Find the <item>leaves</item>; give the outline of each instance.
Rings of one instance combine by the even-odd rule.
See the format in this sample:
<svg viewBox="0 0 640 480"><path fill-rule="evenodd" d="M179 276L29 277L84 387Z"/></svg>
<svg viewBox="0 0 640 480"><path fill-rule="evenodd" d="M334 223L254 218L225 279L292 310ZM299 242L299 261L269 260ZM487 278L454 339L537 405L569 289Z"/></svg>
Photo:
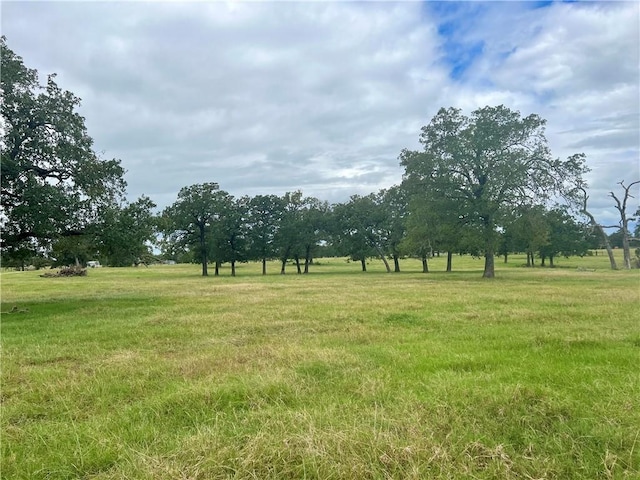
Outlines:
<svg viewBox="0 0 640 480"><path fill-rule="evenodd" d="M455 108L441 109L427 126L423 127L420 139L424 151L416 152L405 150L400 153L400 164L405 168L404 183L415 199L412 205L439 211L439 224L444 220L453 225L462 219L467 229L476 229L481 234L486 259L485 276L493 276L493 263L488 261L493 255L497 238L497 227L507 222L516 206L543 204L555 196L571 198L573 191L570 186L579 183L584 171L584 156L576 155L565 161L552 158L544 134L545 121L535 114L523 117L518 112L501 105L494 107L484 107L473 112L468 118Z"/></svg>
<svg viewBox="0 0 640 480"><path fill-rule="evenodd" d="M35 241L42 246L61 235L81 231L96 220L96 212L102 207L115 204L124 194L125 183L123 179L124 172L118 160L102 160L93 150L93 142L86 129L83 117L76 112L81 100L70 92L62 90L55 82L55 75L49 75L46 86L39 85L36 70L26 68L21 58L8 48L4 37L0 40L3 102L1 110L5 133L0 145L1 161L1 173L3 250L12 249L25 242Z"/></svg>

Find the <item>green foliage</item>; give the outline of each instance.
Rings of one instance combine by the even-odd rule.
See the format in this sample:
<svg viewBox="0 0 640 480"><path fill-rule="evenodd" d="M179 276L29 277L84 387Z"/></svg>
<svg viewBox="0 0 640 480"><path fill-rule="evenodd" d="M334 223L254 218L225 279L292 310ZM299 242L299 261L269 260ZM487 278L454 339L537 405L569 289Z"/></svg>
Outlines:
<svg viewBox="0 0 640 480"><path fill-rule="evenodd" d="M394 272L400 272L399 259L404 253L401 246L406 233L406 220L408 213L408 197L406 189L401 186L394 186L388 189L378 192L380 207L383 211L384 219L383 227L385 231L385 245L387 253L394 261Z"/></svg>
<svg viewBox="0 0 640 480"><path fill-rule="evenodd" d="M214 221L218 218L223 207L223 202L228 195L225 191L220 191L217 183L196 184L189 187L183 187L178 194L177 200L163 211L162 228L167 238L166 242L178 245L178 248L192 247L202 267L202 276L208 276L208 268L209 254L212 247L211 242L212 228Z"/></svg>
<svg viewBox="0 0 640 480"><path fill-rule="evenodd" d="M399 162L405 169L405 181L411 186L413 195L425 195L427 203L436 199L445 203L447 216L464 220L466 226L480 234L486 261L483 277L494 277L493 256L497 246L497 228L504 223L515 206L529 204L533 198L541 203L555 195L571 196L585 168L583 155L575 155L564 161L551 157L544 134L545 121L535 114L523 118L519 113L502 106L480 108L467 117L457 108L441 109L428 125L423 127L420 141L424 148L422 152L402 151Z"/></svg>
<svg viewBox="0 0 640 480"><path fill-rule="evenodd" d="M96 228L96 240L101 258L104 259L104 263L111 266L130 266L140 261L142 257L149 254L149 243L153 242L157 224L156 219L152 211L157 206L148 197L144 196L134 202L119 206L107 207L100 215L99 223Z"/></svg>
<svg viewBox="0 0 640 480"><path fill-rule="evenodd" d="M237 199L225 192L219 192L216 208L217 215L213 224L211 246L212 244L212 251L211 258L216 261L217 265L227 262L231 262L232 276L235 276L235 266L237 261L247 261L248 228L247 217L248 217L249 201L248 197L244 197Z"/></svg>
<svg viewBox="0 0 640 480"><path fill-rule="evenodd" d="M1 161L2 235L2 252L32 246L47 247L50 241L63 235L82 233L88 225L95 221L96 211L120 198L124 190L123 170L118 160L101 160L92 149L93 142L86 130L83 117L75 112L81 100L70 92L62 90L55 82L55 75L49 75L46 86L39 85L37 71L26 67L23 62L6 44L6 38L0 40L2 104L1 108L4 131L3 140L0 144Z"/></svg>
<svg viewBox="0 0 640 480"><path fill-rule="evenodd" d="M585 230L585 226L577 223L573 217L567 212L566 208L557 207L546 212L544 217L548 227L548 234L547 241L538 248L539 254L543 259L549 258L552 266L554 257L561 255L565 257L574 256L582 256L586 254L588 249L588 245Z"/></svg>
<svg viewBox="0 0 640 480"><path fill-rule="evenodd" d="M87 261L97 258L98 253L94 235L88 234L79 235L63 236L56 240L53 244L51 253L53 261L53 266L86 265Z"/></svg>
<svg viewBox="0 0 640 480"><path fill-rule="evenodd" d="M302 216L302 211L304 203L302 191L298 191L292 192L286 192L282 199L282 214L280 218L280 224L274 239L274 242L278 257L281 262L280 274L285 274L286 262L291 258L295 258L299 260L301 254L300 233L300 224Z"/></svg>
<svg viewBox="0 0 640 480"><path fill-rule="evenodd" d="M263 262L263 274L266 274L266 260L276 258L276 251L275 240L281 221L283 213L283 199L275 195L257 195L249 200L248 221L250 233L249 240L249 258Z"/></svg>
<svg viewBox="0 0 640 480"><path fill-rule="evenodd" d="M366 196L353 195L347 203L334 205L334 237L339 244L341 252L353 260L361 262L362 269L366 270L366 259L375 256L385 256L382 248L384 237L383 224L384 220L383 211L379 206L379 199L373 194Z"/></svg>

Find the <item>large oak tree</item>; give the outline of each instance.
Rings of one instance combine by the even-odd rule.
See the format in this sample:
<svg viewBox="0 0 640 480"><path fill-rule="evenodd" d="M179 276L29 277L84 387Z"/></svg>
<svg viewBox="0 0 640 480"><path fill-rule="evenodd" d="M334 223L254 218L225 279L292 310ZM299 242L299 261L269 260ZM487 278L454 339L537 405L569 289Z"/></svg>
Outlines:
<svg viewBox="0 0 640 480"><path fill-rule="evenodd" d="M45 86L40 85L37 71L26 67L22 59L7 46L3 36L0 42L2 104L1 108L3 133L0 144L2 251L6 253L29 246L34 249L48 244L57 237L82 234L88 225L95 223L100 209L113 204L123 196L125 185L123 178L124 171L118 160L103 160L94 152L92 138L88 135L84 119L76 110L81 100L70 92L62 89L55 83L55 75L49 75Z"/></svg>
<svg viewBox="0 0 640 480"><path fill-rule="evenodd" d="M524 117L504 106L492 107L488 106L474 111L469 118L456 108L441 109L427 126L423 127L420 139L423 148L421 152L402 151L399 162L405 169L405 179L410 179L413 185L420 188L413 194L445 198L457 205L457 216L481 233L485 262L483 277L495 277L494 258L499 227L515 206L542 202L556 195L568 195L585 170L583 156L575 155L564 161L551 156L544 133L545 120L534 114Z"/></svg>

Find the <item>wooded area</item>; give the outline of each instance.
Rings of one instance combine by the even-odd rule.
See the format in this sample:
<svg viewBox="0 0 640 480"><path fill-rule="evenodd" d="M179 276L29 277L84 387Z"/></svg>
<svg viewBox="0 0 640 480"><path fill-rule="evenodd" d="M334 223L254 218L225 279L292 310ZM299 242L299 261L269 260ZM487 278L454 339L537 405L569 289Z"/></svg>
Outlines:
<svg viewBox="0 0 640 480"><path fill-rule="evenodd" d="M264 275L268 259L279 259L283 275L290 260L298 273L309 273L313 259L322 256L347 256L366 270L366 259L380 257L388 272L400 270L400 258L421 258L424 272L429 272L429 259L435 254L448 255L447 271L452 269L453 254L468 254L485 257L484 278L495 276L495 259L499 254L506 263L511 252L527 252L527 264L553 265L558 256L585 255L589 249L621 247L624 251L624 269L638 266L640 251L632 252L640 231L629 231L640 210L630 215L632 188L640 181L620 182L623 194L609 193L620 216L620 225L601 225L587 209L586 156L578 153L564 160L552 157L544 134L545 120L534 114L525 117L505 106L483 107L466 116L456 108L441 109L420 134L421 151L402 150L398 159L404 170L403 183L366 195L353 195L347 202L332 204L296 191L278 195L232 196L213 181L182 187L175 202L157 214L153 200L144 196L130 203L126 199L126 184L120 159L103 159L95 152L83 118L76 112L81 99L57 86L54 75L49 75L45 86L39 83L37 71L28 68L1 38L4 137L1 144L2 232L1 254L4 267L83 264L92 259L113 267L165 260L200 263L205 277L211 263L217 276L221 264L230 263L233 276L237 262L262 261ZM617 232L609 236L604 229L618 228Z"/></svg>

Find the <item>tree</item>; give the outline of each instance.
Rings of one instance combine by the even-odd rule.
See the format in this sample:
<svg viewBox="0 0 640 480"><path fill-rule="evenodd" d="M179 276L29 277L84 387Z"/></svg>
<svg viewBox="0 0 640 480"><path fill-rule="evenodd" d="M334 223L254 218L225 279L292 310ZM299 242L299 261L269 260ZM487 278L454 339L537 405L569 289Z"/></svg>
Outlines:
<svg viewBox="0 0 640 480"><path fill-rule="evenodd" d="M435 250L438 254L443 251L447 252L446 272L452 272L452 258L454 252L476 252L477 248L474 244L474 238L475 232L465 223L464 218L460 213L458 204L443 196L436 190L426 190L421 183L417 181L416 176L404 178L403 184L409 198L409 215L412 219L407 235L413 239L412 243L420 242L418 236L422 234L427 235L430 252ZM412 155L420 156L420 152L405 152L407 156ZM423 271L426 266L426 258L423 258Z"/></svg>
<svg viewBox="0 0 640 480"><path fill-rule="evenodd" d="M231 268L231 276L236 276L236 263L247 259L248 216L249 202L249 197L235 198L226 192L221 191L217 193L218 199L216 210L218 213L212 233L212 242L213 252L212 257L216 262L215 275L219 274L219 265L226 262L230 262Z"/></svg>
<svg viewBox="0 0 640 480"><path fill-rule="evenodd" d="M196 248L197 254L202 267L202 276L208 276L208 265L212 224L219 217L220 203L220 198L225 196L226 192L220 193L218 183L209 182L182 188L178 194L177 200L163 211L164 227L165 232L174 243L186 245Z"/></svg>
<svg viewBox="0 0 640 480"><path fill-rule="evenodd" d="M550 230L547 220L545 207L541 205L537 205L531 206L527 205L517 210L517 216L507 228L513 237L514 246L517 251L524 251L527 256L527 260L526 267L532 267L535 265L535 254L543 246L547 244L549 240Z"/></svg>
<svg viewBox="0 0 640 480"><path fill-rule="evenodd" d="M2 252L31 246L40 247L47 246L58 237L82 234L88 225L95 223L97 211L112 204L122 197L125 187L124 172L118 160L101 160L93 150L93 142L86 129L84 119L76 110L81 100L70 92L62 90L55 82L55 75L49 75L46 86L39 85L37 71L26 67L23 62L6 44L6 40L3 36L0 41L2 104L1 108L4 136L0 142L1 202Z"/></svg>
<svg viewBox="0 0 640 480"><path fill-rule="evenodd" d="M262 262L262 274L266 275L267 272L266 267L267 260L276 256L275 239L282 219L283 209L283 199L275 195L257 195L250 200L249 205L248 217L249 231L249 257Z"/></svg>
<svg viewBox="0 0 640 480"><path fill-rule="evenodd" d="M331 226L333 240L337 247L338 252L342 255L348 256L351 260L360 262L362 271L366 273L366 260L376 254L368 240L360 218L364 212L358 210L356 202L358 197L352 197L349 202L334 205L332 211L332 228Z"/></svg>
<svg viewBox="0 0 640 480"><path fill-rule="evenodd" d="M545 121L535 114L523 118L519 113L503 106L487 107L472 112L471 117L466 117L457 108L441 109L427 126L423 126L420 141L424 148L421 152L402 151L399 162L405 167L405 176L431 194L445 198L457 206L459 217L481 234L485 263L483 278L495 277L494 258L498 237L498 228L514 205L525 205L533 200L541 203L554 195L570 195L572 191L568 186L579 179L585 170L583 156L575 155L563 161L551 157L544 134Z"/></svg>
<svg viewBox="0 0 640 480"><path fill-rule="evenodd" d="M377 255L383 262L387 272L391 272L385 253L387 245L387 231L384 224L384 212L381 207L379 197L374 194L365 196L353 195L347 203L334 206L336 223L335 230L345 252L354 260L359 260L362 265L362 270L366 272L366 258Z"/></svg>
<svg viewBox="0 0 640 480"><path fill-rule="evenodd" d="M282 214L280 224L274 240L278 257L281 262L281 274L286 274L286 262L291 258L296 259L297 269L297 273L302 273L299 262L300 250L300 234L299 230L303 201L302 192L298 190L294 192L286 192L282 199Z"/></svg>
<svg viewBox="0 0 640 480"><path fill-rule="evenodd" d="M128 266L140 263L145 256L149 254L149 245L154 239L157 224L156 219L152 211L156 206L148 197L142 196L134 202L121 206L108 208L100 214L95 243L104 262L111 266Z"/></svg>
<svg viewBox="0 0 640 480"><path fill-rule="evenodd" d="M91 228L91 232L80 235L66 236L60 237L52 242L51 254L53 266L57 267L62 266L81 265L85 266L88 261L94 259L98 256L98 247L96 243L95 229Z"/></svg>
<svg viewBox="0 0 640 480"><path fill-rule="evenodd" d="M428 210L417 208L408 205L408 213L405 219L406 234L399 247L404 251L421 259L423 273L429 273L428 259L433 256L433 228L431 224L431 218Z"/></svg>
<svg viewBox="0 0 640 480"><path fill-rule="evenodd" d="M544 213L544 220L547 226L547 237L545 242L538 247L538 252L544 267L547 257L549 260L549 266L554 268L554 258L559 255L566 257L578 255L582 256L586 254L588 250L587 233L583 225L577 223L573 217L568 212L566 207L558 206L549 210Z"/></svg>
<svg viewBox="0 0 640 480"><path fill-rule="evenodd" d="M327 231L327 224L330 208L327 202L324 202L314 197L305 197L303 201L298 229L300 244L304 258L304 267L303 274L309 273L309 267L315 252L320 242L324 240L323 236Z"/></svg>
<svg viewBox="0 0 640 480"><path fill-rule="evenodd" d="M406 234L406 221L408 205L407 191L401 186L393 186L390 188L379 192L379 202L384 218L383 227L386 231L385 235L388 253L394 262L394 272L400 272L399 259L402 252L401 244Z"/></svg>
<svg viewBox="0 0 640 480"><path fill-rule="evenodd" d="M622 233L623 261L626 269L631 269L631 265L630 242L631 236L629 228L629 222L634 220L634 217L627 216L627 203L629 198L634 198L630 192L634 185L640 184L640 180L631 183L627 186L624 185L624 181L618 182L624 192L622 200L617 197L614 192L610 192L609 196L614 199L616 205L614 205L620 216L620 229Z"/></svg>
<svg viewBox="0 0 640 480"><path fill-rule="evenodd" d="M623 231L620 227L619 229L615 231L608 235L609 242L612 248L623 248L624 240L624 233Z"/></svg>

